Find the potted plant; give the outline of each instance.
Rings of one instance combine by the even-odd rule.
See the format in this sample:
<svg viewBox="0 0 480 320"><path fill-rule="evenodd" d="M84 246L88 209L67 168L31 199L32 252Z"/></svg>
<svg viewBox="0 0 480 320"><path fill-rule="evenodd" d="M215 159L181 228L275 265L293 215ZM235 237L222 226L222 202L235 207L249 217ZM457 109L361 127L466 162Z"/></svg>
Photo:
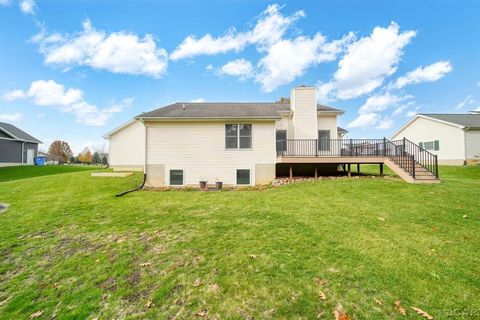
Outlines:
<svg viewBox="0 0 480 320"><path fill-rule="evenodd" d="M200 189L203 190L207 190L207 181L205 180L201 180L200 182L199 180Z"/></svg>
<svg viewBox="0 0 480 320"><path fill-rule="evenodd" d="M215 182L216 188L216 190L221 190L223 186L223 182L222 181L218 181L218 179L216 179L216 184Z"/></svg>

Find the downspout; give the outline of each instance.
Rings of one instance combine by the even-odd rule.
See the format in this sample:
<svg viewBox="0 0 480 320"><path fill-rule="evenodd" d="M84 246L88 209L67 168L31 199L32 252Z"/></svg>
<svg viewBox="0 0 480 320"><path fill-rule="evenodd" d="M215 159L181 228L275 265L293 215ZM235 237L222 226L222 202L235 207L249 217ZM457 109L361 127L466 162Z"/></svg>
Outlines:
<svg viewBox="0 0 480 320"><path fill-rule="evenodd" d="M21 165L24 165L24 149L25 141L22 142L21 158Z"/></svg>
<svg viewBox="0 0 480 320"><path fill-rule="evenodd" d="M468 161L467 156L467 132L470 128L471 127L466 127L463 129L464 133L464 165L468 164L467 163L467 159Z"/></svg>
<svg viewBox="0 0 480 320"><path fill-rule="evenodd" d="M125 191L116 195L116 197L120 197L126 194L140 190L145 186L147 175L147 126L142 118L141 121L144 124L145 128L145 146L144 165L144 171L142 184L138 187L130 190Z"/></svg>

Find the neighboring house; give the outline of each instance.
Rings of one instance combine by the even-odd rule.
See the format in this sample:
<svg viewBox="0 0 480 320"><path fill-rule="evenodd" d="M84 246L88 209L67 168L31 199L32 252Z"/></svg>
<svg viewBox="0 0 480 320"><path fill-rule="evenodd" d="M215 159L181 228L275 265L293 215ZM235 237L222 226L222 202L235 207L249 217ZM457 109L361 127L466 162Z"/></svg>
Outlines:
<svg viewBox="0 0 480 320"><path fill-rule="evenodd" d="M317 91L315 87L300 87L292 89L290 103L176 103L140 115L103 136L109 140L109 164L115 170L145 170L148 186L175 186L198 185L199 181L208 181L209 185L221 180L226 185L251 185L269 183L279 176L308 175L317 176L320 171L336 171L341 164L350 172L350 164L371 163L386 164L398 171L400 175L412 175L403 178L412 183L415 178L415 172L405 173L404 169L392 162L405 159L404 153L397 158L397 146L385 139L342 139L348 131L337 127L337 118L345 112L339 109L317 104ZM437 180L431 168L427 178Z"/></svg>
<svg viewBox="0 0 480 320"><path fill-rule="evenodd" d="M424 149L434 154L438 155L438 160L440 164L453 165L460 165L473 163L479 161L480 151L480 113L474 112L466 114L419 114L415 116L403 126L393 135L392 140L400 139L404 137L417 144Z"/></svg>
<svg viewBox="0 0 480 320"><path fill-rule="evenodd" d="M37 156L38 144L42 143L42 142L18 128L10 124L0 122L0 166L9 166L26 164L27 165L33 165L35 157Z"/></svg>

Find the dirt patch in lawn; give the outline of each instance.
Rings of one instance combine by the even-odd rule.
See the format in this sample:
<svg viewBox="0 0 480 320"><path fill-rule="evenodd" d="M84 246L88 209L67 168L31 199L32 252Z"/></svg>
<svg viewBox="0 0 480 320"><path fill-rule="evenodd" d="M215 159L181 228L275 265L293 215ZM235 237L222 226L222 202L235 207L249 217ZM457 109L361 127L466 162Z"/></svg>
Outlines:
<svg viewBox="0 0 480 320"><path fill-rule="evenodd" d="M0 203L0 213L2 213L8 210L9 204L5 203Z"/></svg>

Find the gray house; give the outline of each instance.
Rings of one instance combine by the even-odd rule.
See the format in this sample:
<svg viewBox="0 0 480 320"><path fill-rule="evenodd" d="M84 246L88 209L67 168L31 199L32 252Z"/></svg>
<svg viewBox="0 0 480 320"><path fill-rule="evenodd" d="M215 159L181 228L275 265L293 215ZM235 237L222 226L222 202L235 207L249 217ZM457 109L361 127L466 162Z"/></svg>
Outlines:
<svg viewBox="0 0 480 320"><path fill-rule="evenodd" d="M42 142L20 129L10 124L0 122L0 166L10 166L26 164L27 165L33 165L35 157L37 156L38 148L38 144L42 143Z"/></svg>

